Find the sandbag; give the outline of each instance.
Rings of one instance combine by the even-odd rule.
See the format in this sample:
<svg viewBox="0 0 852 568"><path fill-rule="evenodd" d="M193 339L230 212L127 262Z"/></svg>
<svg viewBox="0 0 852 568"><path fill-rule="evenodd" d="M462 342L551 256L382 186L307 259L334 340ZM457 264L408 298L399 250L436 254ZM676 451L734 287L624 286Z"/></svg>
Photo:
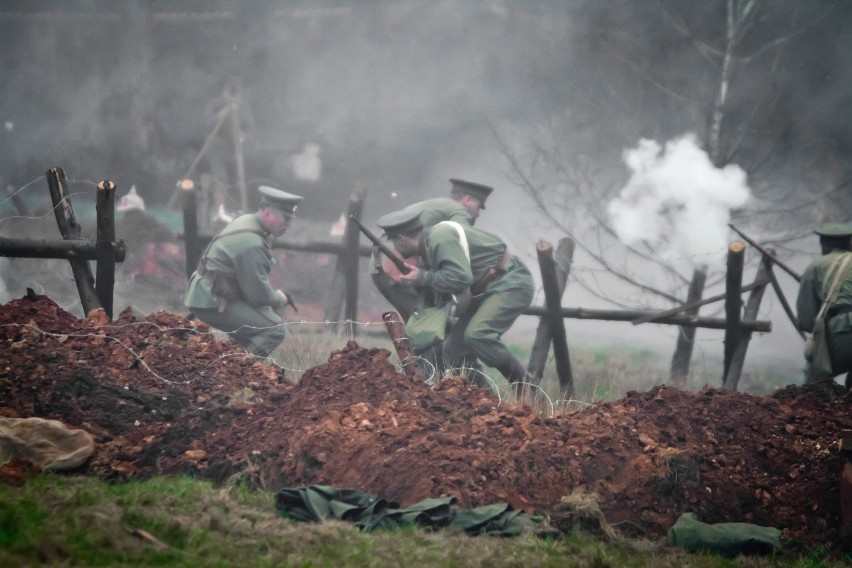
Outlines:
<svg viewBox="0 0 852 568"><path fill-rule="evenodd" d="M684 513L668 531L665 541L667 545L681 547L691 552L703 551L730 557L755 554L771 554L781 550L781 532L778 528L760 526L747 523L728 523L708 524L699 521L695 513Z"/></svg>
<svg viewBox="0 0 852 568"><path fill-rule="evenodd" d="M14 459L26 460L46 471L59 471L75 469L83 464L94 453L94 438L83 430L70 428L58 421L34 418L0 418L0 465Z"/></svg>

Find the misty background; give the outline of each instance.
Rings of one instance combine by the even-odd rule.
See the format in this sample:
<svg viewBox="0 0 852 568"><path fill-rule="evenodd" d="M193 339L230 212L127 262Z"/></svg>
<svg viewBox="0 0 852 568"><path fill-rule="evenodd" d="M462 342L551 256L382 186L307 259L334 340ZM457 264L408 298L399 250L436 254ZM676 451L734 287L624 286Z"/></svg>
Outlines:
<svg viewBox="0 0 852 568"><path fill-rule="evenodd" d="M413 1L33 0L0 2L0 185L49 203L43 173L52 166L64 167L74 191L93 191L92 182L114 180L122 197L133 184L149 206L168 207L179 182L230 104L236 99L250 209L257 205L255 188L262 183L306 196L299 217L332 226L353 191L365 192L365 218L371 222L384 213L424 198L447 195L450 177L468 179L496 187L477 225L501 235L536 274L535 242L571 236L579 241L564 306L666 308L683 299L694 266L708 266L707 296L724 291L724 250L735 237L725 225L732 221L800 271L819 253L812 228L823 221L852 221L852 25L852 3L742 0ZM678 327L566 319L569 343L605 341L672 350ZM759 318L773 320L774 332L754 337L748 355L798 369L802 343L771 290L767 292ZM224 127L193 171L217 182L222 202L230 212L241 208L233 139ZM698 330L695 359L717 360L722 354L721 332ZM538 322L522 316L509 334L525 338ZM795 302L796 282L776 269L789 301ZM759 256L748 250L745 282L751 282ZM712 304L700 313L721 317L722 304ZM6 260L0 272L14 270Z"/></svg>

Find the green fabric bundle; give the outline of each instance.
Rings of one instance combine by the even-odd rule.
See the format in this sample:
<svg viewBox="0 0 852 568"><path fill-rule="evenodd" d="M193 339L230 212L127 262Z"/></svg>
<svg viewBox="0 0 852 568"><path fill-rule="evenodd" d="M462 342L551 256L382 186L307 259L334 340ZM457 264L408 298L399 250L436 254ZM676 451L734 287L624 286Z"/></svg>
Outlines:
<svg viewBox="0 0 852 568"><path fill-rule="evenodd" d="M741 554L770 554L781 551L781 532L778 528L760 526L747 523L729 523L707 524L699 521L695 513L684 513L668 531L665 541L667 545L682 547L689 551L704 551L731 557Z"/></svg>
<svg viewBox="0 0 852 568"><path fill-rule="evenodd" d="M319 522L331 519L350 521L363 530L386 529L408 526L417 526L428 528L460 527L468 535L491 534L503 536L516 536L537 519L530 517L519 511L514 511L508 503L493 504L472 509L455 511L453 507L457 500L453 497L433 498L425 499L402 509L397 503L376 497L354 489L338 489L330 486L313 485L299 488L283 488L276 494L275 503L276 509L282 516L304 522Z"/></svg>

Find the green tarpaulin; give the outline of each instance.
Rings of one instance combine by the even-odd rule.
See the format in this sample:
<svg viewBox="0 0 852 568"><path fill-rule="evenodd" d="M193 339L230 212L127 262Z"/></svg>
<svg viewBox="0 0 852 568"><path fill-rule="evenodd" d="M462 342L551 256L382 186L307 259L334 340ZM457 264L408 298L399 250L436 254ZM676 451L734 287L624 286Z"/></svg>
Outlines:
<svg viewBox="0 0 852 568"><path fill-rule="evenodd" d="M505 536L517 536L527 527L540 520L515 510L507 503L500 503L464 510L455 510L455 497L431 498L422 500L402 509L397 503L376 497L354 489L339 489L329 486L313 485L299 488L283 488L276 494L275 507L281 515L298 521L313 522L335 519L353 522L363 530L385 529L406 526L418 526L428 528L458 527L469 535L490 534Z"/></svg>
<svg viewBox="0 0 852 568"><path fill-rule="evenodd" d="M769 554L781 551L781 532L778 528L765 527L747 523L728 523L708 524L699 521L695 513L684 513L669 530L665 541L667 545L678 546L690 551L704 551L727 556L735 556L739 554Z"/></svg>

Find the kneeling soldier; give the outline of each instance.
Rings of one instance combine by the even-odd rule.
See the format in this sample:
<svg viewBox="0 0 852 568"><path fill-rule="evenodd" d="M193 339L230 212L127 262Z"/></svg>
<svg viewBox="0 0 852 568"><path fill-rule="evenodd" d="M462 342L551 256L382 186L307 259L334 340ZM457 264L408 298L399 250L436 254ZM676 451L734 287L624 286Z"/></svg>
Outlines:
<svg viewBox="0 0 852 568"><path fill-rule="evenodd" d="M233 220L211 241L190 278L183 303L201 320L213 327L227 333L236 342L255 355L266 357L283 341L285 334L282 315L286 306L293 305L292 299L284 292L272 288L267 279L272 267L271 239L284 233L288 228L302 197L266 186L260 186L261 202L257 212L242 215Z"/></svg>

